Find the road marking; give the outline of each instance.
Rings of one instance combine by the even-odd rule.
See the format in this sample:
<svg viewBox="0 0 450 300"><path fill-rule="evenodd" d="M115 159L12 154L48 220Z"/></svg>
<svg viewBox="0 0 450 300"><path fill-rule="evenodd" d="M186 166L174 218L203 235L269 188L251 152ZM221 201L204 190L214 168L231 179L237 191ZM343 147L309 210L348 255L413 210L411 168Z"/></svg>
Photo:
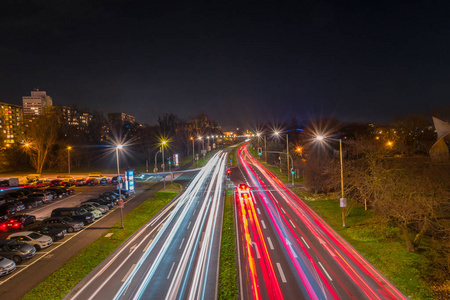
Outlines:
<svg viewBox="0 0 450 300"><path fill-rule="evenodd" d="M280 263L277 262L276 264L279 272L283 283L286 283L287 281L286 279Z"/></svg>
<svg viewBox="0 0 450 300"><path fill-rule="evenodd" d="M252 241L251 243L253 248L253 244L254 246L257 258L260 259L261 257L258 249L256 243Z"/></svg>
<svg viewBox="0 0 450 300"><path fill-rule="evenodd" d="M108 238L112 236L113 234L114 233L109 233L104 236L107 238Z"/></svg>
<svg viewBox="0 0 450 300"><path fill-rule="evenodd" d="M302 240L307 247L309 250L310 248L310 247L306 241L302 236L301 238Z"/></svg>
<svg viewBox="0 0 450 300"><path fill-rule="evenodd" d="M174 267L175 263L174 261L167 277L167 279L169 279L172 271Z"/></svg>
<svg viewBox="0 0 450 300"><path fill-rule="evenodd" d="M192 215L194 215L196 213L196 209L195 209Z"/></svg>
<svg viewBox="0 0 450 300"><path fill-rule="evenodd" d="M143 248L143 252L146 252L147 250L150 246L153 241L153 239L150 239L148 243L144 249ZM145 238L146 238L149 236L147 235Z"/></svg>
<svg viewBox="0 0 450 300"><path fill-rule="evenodd" d="M322 265L320 261L318 262L321 267L331 282L332 281L334 281L332 279L328 273L325 269L323 265Z"/></svg>
<svg viewBox="0 0 450 300"><path fill-rule="evenodd" d="M135 246L134 244L131 248L130 246L129 254L130 253L136 249L137 245L136 243Z"/></svg>
<svg viewBox="0 0 450 300"><path fill-rule="evenodd" d="M292 221L293 220L289 219L290 222L293 227L296 228L296 227Z"/></svg>
<svg viewBox="0 0 450 300"><path fill-rule="evenodd" d="M184 241L186 239L184 238L183 238L181 243L179 249L181 249Z"/></svg>
<svg viewBox="0 0 450 300"><path fill-rule="evenodd" d="M122 283L126 281L127 278L136 265L137 264L133 264L126 274L121 281Z"/></svg>
<svg viewBox="0 0 450 300"><path fill-rule="evenodd" d="M262 225L265 230L266 228L266 226L264 220L261 220Z"/></svg>
<svg viewBox="0 0 450 300"><path fill-rule="evenodd" d="M274 248L270 237L267 237L268 243L269 241L269 245L272 251L273 249L274 251Z"/></svg>
<svg viewBox="0 0 450 300"><path fill-rule="evenodd" d="M191 221L190 221L187 227L188 230L191 224Z"/></svg>
<svg viewBox="0 0 450 300"><path fill-rule="evenodd" d="M284 214L286 214L285 210L281 207L280 207Z"/></svg>
<svg viewBox="0 0 450 300"><path fill-rule="evenodd" d="M258 209L260 208L257 208L258 214L261 214L260 210Z"/></svg>

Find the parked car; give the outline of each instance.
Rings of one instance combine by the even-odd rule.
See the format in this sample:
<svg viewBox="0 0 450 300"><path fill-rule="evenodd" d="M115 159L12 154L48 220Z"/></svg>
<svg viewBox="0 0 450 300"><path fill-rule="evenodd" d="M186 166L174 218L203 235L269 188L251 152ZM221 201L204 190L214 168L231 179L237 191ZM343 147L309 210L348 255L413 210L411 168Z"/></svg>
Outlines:
<svg viewBox="0 0 450 300"><path fill-rule="evenodd" d="M121 195L124 195L127 199L130 195L130 194L129 190L125 189L121 189ZM116 192L118 195L119 190L117 189L113 192Z"/></svg>
<svg viewBox="0 0 450 300"><path fill-rule="evenodd" d="M115 191L109 191L105 192L103 192L103 193L99 195L101 196L113 196L111 197L119 198L119 194ZM122 199L124 199L127 197L123 194L121 194Z"/></svg>
<svg viewBox="0 0 450 300"><path fill-rule="evenodd" d="M111 195L99 195L98 199L102 199L106 200L111 201L116 205L118 204L118 199L119 201L118 197Z"/></svg>
<svg viewBox="0 0 450 300"><path fill-rule="evenodd" d="M37 198L28 198L24 200L24 204L27 209L35 208L43 205L43 201L41 199Z"/></svg>
<svg viewBox="0 0 450 300"><path fill-rule="evenodd" d="M30 231L36 232L43 235L49 236L51 237L53 242L60 240L64 238L67 232L67 230L66 229L62 227L54 226L49 225L40 223L41 224L34 224L26 228L29 232Z"/></svg>
<svg viewBox="0 0 450 300"><path fill-rule="evenodd" d="M90 202L94 202L98 203L102 205L106 205L110 210L113 206L114 208L115 203L114 201L110 199L98 198L92 198L94 199L90 199L82 203Z"/></svg>
<svg viewBox="0 0 450 300"><path fill-rule="evenodd" d="M73 188L66 186L62 188L64 192L65 191L67 194L67 195L71 195L75 193L75 190Z"/></svg>
<svg viewBox="0 0 450 300"><path fill-rule="evenodd" d="M0 256L0 276L5 276L13 272L16 268L16 263L13 261L7 258Z"/></svg>
<svg viewBox="0 0 450 300"><path fill-rule="evenodd" d="M7 205L9 205L15 208L16 212L18 212L24 210L26 208L24 203L23 201L28 199L25 197L21 199L23 200L11 200L7 202Z"/></svg>
<svg viewBox="0 0 450 300"><path fill-rule="evenodd" d="M8 187L9 185L9 180L0 180L0 187Z"/></svg>
<svg viewBox="0 0 450 300"><path fill-rule="evenodd" d="M85 212L93 213L92 214L94 218L94 219L98 219L102 217L103 214L102 213L99 209L88 206L85 206L81 205L80 208Z"/></svg>
<svg viewBox="0 0 450 300"><path fill-rule="evenodd" d="M5 204L0 206L0 218L5 220L16 213L16 209L15 205L14 205Z"/></svg>
<svg viewBox="0 0 450 300"><path fill-rule="evenodd" d="M75 220L70 217L49 217L51 218L44 219L41 223L43 224L50 225L53 227L65 228L68 233L71 233L75 231L78 231L84 228L84 223L81 221Z"/></svg>
<svg viewBox="0 0 450 300"><path fill-rule="evenodd" d="M50 181L50 186L53 187L58 187L63 185L63 180L59 179L55 179Z"/></svg>
<svg viewBox="0 0 450 300"><path fill-rule="evenodd" d="M93 222L94 218L93 214L81 209L82 208L76 207L63 207L61 208L57 208L52 211L51 216L52 217L59 217L64 216L71 217L72 219L81 221L86 225Z"/></svg>
<svg viewBox="0 0 450 300"><path fill-rule="evenodd" d="M100 177L99 184L101 184L105 185L109 183L108 178L104 177L102 177L101 179Z"/></svg>
<svg viewBox="0 0 450 300"><path fill-rule="evenodd" d="M49 193L51 192L42 191L40 192L35 192L28 195L28 199L33 198L37 198L43 201L43 203L50 203L53 199L53 194Z"/></svg>
<svg viewBox="0 0 450 300"><path fill-rule="evenodd" d="M58 198L62 198L68 195L68 192L63 189L64 188L52 187L48 187L50 188L46 188L45 191L50 191L51 193L51 191L55 192Z"/></svg>
<svg viewBox="0 0 450 300"><path fill-rule="evenodd" d="M78 186L84 186L86 183L86 178L76 178L75 181L75 185Z"/></svg>
<svg viewBox="0 0 450 300"><path fill-rule="evenodd" d="M21 242L24 242L32 246L34 246L37 251L41 249L46 248L52 245L53 243L51 237L44 235L31 231L22 231L24 232L19 232L9 235L7 239L13 239L17 240Z"/></svg>
<svg viewBox="0 0 450 300"><path fill-rule="evenodd" d="M0 231L4 231L5 232L9 231L22 229L26 226L35 222L36 221L36 217L32 215L22 214L16 214L16 215L9 218L10 219L1 223L0 224Z"/></svg>
<svg viewBox="0 0 450 300"><path fill-rule="evenodd" d="M21 242L16 240L0 240L0 255L7 258L13 260L17 264L21 263L24 260L30 259L30 258L34 257L36 253L36 249L32 246L26 243Z"/></svg>
<svg viewBox="0 0 450 300"><path fill-rule="evenodd" d="M109 211L109 207L106 205L102 205L96 202L83 202L81 206L84 207L85 205L88 206L92 206L90 207L95 208L101 211L103 215Z"/></svg>

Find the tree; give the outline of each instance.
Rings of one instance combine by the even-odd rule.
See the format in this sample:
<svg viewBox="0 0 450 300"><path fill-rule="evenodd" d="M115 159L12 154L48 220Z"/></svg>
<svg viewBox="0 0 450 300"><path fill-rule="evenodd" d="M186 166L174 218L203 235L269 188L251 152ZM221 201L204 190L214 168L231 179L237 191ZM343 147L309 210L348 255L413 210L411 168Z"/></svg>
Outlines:
<svg viewBox="0 0 450 300"><path fill-rule="evenodd" d="M52 149L56 143L58 136L58 132L60 124L60 120L56 117L51 115L41 115L35 117L33 121L29 123L25 133L26 137L25 150L30 158L31 162L37 173L41 173Z"/></svg>
<svg viewBox="0 0 450 300"><path fill-rule="evenodd" d="M360 202L367 200L371 208L387 220L392 221L401 229L404 239L407 251L414 252L419 246L422 239L431 227L438 228L442 227L441 221L443 208L448 207L450 175L448 169L433 165L422 158L389 158L385 156L386 150L382 143L377 143L371 140L354 141L350 150L349 177L348 189L346 193L354 199Z"/></svg>

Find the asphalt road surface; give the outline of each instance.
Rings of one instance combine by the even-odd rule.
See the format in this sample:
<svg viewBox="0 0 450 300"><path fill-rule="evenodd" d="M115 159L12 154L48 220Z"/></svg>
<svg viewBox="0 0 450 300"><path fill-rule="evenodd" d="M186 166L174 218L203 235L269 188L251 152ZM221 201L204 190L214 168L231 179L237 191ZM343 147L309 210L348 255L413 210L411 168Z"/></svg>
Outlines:
<svg viewBox="0 0 450 300"><path fill-rule="evenodd" d="M199 299L214 299L217 294L217 279L224 192L223 186L224 180L226 154L219 150L202 169L191 182L183 194L173 201L137 232L91 273L67 295L67 299Z"/></svg>
<svg viewBox="0 0 450 300"><path fill-rule="evenodd" d="M407 299L397 289L317 215L269 171L249 154L246 146L241 146L237 152L240 165L233 170L232 176L237 185L246 184L251 187L248 194L242 190L235 195L238 233L238 247L241 299Z"/></svg>

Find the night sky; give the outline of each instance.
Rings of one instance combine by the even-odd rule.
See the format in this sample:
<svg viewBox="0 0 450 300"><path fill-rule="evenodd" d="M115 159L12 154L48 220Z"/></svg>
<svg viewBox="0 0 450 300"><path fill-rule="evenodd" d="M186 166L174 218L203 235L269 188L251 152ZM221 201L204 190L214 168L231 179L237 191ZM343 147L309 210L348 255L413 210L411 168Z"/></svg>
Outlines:
<svg viewBox="0 0 450 300"><path fill-rule="evenodd" d="M135 116L138 122L154 124L162 113L174 113L183 118L203 111L228 128L251 126L266 120L280 122L296 117L300 120L307 118L332 115L342 120L379 122L388 121L397 114L423 112L450 105L450 5L429 1L275 1L271 2L215 1L198 2L146 1L44 1L7 0L0 3L0 101L22 105L21 97L36 88L44 90L54 99L54 104L101 110L105 112L124 112Z"/></svg>

